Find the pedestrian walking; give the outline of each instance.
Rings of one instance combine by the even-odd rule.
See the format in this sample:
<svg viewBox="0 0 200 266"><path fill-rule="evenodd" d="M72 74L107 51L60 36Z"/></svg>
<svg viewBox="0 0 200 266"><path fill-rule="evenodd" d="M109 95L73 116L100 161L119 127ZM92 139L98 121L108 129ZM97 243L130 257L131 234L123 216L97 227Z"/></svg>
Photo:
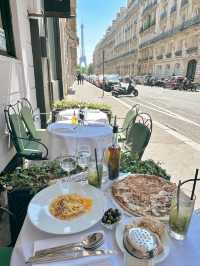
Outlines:
<svg viewBox="0 0 200 266"><path fill-rule="evenodd" d="M77 76L78 85L81 84L81 74L79 72Z"/></svg>
<svg viewBox="0 0 200 266"><path fill-rule="evenodd" d="M85 76L81 75L81 82L82 86L84 82L84 77Z"/></svg>

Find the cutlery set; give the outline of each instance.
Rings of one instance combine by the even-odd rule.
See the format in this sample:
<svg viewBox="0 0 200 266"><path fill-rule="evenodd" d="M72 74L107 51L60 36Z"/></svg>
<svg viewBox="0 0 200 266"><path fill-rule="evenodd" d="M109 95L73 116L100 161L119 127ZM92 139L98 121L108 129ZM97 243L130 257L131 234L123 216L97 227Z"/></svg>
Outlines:
<svg viewBox="0 0 200 266"><path fill-rule="evenodd" d="M54 247L37 251L36 251L34 256L30 257L26 262L27 265L28 263L35 264L39 264L46 263L57 262L75 259L93 256L112 255L116 254L116 252L111 250L105 249L95 250L99 247L104 243L104 236L102 232L96 232L86 236L81 242L71 243Z"/></svg>

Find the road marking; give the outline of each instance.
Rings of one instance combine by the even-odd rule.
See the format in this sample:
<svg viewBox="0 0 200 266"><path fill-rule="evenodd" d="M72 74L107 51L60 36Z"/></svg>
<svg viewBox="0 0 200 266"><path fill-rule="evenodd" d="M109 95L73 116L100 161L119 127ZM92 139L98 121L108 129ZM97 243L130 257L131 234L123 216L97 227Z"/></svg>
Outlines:
<svg viewBox="0 0 200 266"><path fill-rule="evenodd" d="M164 108L156 105L152 103L147 102L143 100L139 100L142 101L142 102L139 103L140 105L152 110L163 114L170 117L180 120L193 125L200 128L200 124L197 123L191 120L180 115L170 111L170 110ZM128 99L126 100L130 103L132 102ZM154 106L154 107L148 106L150 105ZM161 110L158 110L159 108ZM142 103L143 101L144 103ZM155 106L156 108L154 108ZM157 107L158 109L156 109Z"/></svg>
<svg viewBox="0 0 200 266"><path fill-rule="evenodd" d="M186 144L190 146L195 150L199 152L200 152L200 144L185 136L166 126L157 121L153 120L153 124L155 125L169 134ZM116 101L120 103L129 109L133 107L129 104L117 98L113 97Z"/></svg>

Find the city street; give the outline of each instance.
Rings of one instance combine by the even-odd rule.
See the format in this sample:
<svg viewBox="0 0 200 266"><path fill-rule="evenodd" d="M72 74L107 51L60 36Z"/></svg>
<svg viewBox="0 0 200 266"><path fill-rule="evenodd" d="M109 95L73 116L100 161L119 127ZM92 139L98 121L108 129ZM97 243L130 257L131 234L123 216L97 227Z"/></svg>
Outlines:
<svg viewBox="0 0 200 266"><path fill-rule="evenodd" d="M200 110L200 92L192 92L176 91L155 87L137 86L139 93L139 97L122 97L116 98L112 97L110 93L105 92L102 98L102 90L87 82L82 85L75 84L74 87L75 91L73 95L68 95L68 99L73 99L91 102L102 102L110 105L114 114L118 115L118 118L125 117L126 112L135 104L140 104L140 112L147 112L151 115L153 122L153 130L150 142L144 153L143 159L152 159L162 165L172 177L172 181L178 183L179 179L184 180L193 176L196 168L200 167L199 159L200 157L200 116L199 118ZM200 196L197 197L196 208L200 208ZM200 195L200 185L198 185L196 193ZM123 120L118 119L119 123Z"/></svg>

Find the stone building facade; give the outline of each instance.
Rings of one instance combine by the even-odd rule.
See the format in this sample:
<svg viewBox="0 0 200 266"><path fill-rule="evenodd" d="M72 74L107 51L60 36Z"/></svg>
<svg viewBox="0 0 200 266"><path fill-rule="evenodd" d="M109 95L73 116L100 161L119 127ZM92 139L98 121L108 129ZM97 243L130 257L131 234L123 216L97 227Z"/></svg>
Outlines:
<svg viewBox="0 0 200 266"><path fill-rule="evenodd" d="M102 39L97 45L94 52L93 58L96 74L102 73L102 55L104 50L105 58L104 65L105 73L117 73L120 75L130 75L128 76L151 74L161 77L167 77L173 74L178 75L186 75L200 82L200 0L128 0L127 7L121 8L116 17Z"/></svg>

